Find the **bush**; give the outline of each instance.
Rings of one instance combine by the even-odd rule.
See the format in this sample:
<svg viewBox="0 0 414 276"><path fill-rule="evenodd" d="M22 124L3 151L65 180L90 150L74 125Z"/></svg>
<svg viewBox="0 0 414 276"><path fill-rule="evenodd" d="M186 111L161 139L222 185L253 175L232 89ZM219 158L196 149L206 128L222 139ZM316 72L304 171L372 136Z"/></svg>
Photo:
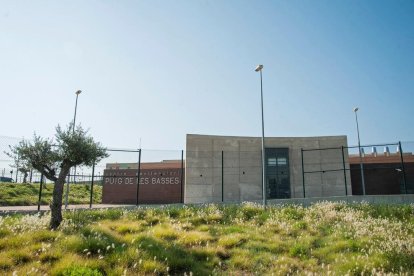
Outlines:
<svg viewBox="0 0 414 276"><path fill-rule="evenodd" d="M98 269L94 269L87 267L76 266L72 266L62 271L61 275L64 276L101 276L103 275Z"/></svg>

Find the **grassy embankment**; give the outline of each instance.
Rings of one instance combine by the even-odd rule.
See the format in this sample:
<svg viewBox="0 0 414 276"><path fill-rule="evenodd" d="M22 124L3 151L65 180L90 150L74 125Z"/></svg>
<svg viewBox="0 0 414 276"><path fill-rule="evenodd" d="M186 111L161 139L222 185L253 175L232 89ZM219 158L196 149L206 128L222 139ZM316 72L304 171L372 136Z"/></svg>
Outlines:
<svg viewBox="0 0 414 276"><path fill-rule="evenodd" d="M256 274L260 275L315 274L337 275L384 274L414 275L414 205L396 206L374 206L366 204L350 205L339 203L319 203L307 208L296 206L270 207L265 211L259 206L248 204L237 206L172 207L125 210L121 209L72 211L65 213L65 223L56 231L46 230L49 217L23 216L0 217L0 274L10 274L25 275L29 273L36 275L46 274L53 275L139 275L146 274L229 275Z"/></svg>
<svg viewBox="0 0 414 276"><path fill-rule="evenodd" d="M14 206L37 205L38 201L38 196L40 184L30 184L8 183L0 183L0 206ZM90 199L90 186L82 184L71 184L70 187L69 200L69 204L88 204ZM50 184L43 184L41 204L49 204L51 200L54 185L49 183ZM102 186L94 185L93 203L101 203L102 193ZM64 190L66 192L66 184Z"/></svg>

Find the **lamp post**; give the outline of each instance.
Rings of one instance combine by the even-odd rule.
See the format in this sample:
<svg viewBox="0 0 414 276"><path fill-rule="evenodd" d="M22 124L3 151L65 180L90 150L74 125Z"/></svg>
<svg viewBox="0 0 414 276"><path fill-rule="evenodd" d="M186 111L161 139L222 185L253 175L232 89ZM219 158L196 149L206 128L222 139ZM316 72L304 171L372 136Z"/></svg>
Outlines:
<svg viewBox="0 0 414 276"><path fill-rule="evenodd" d="M358 145L360 161L361 178L362 186L362 190L364 196L366 194L365 189L364 173L363 168L362 152L361 150L360 139L359 128L357 112L360 109L357 107L356 106L353 110L355 114L357 130L358 140Z"/></svg>
<svg viewBox="0 0 414 276"><path fill-rule="evenodd" d="M260 78L261 98L261 109L262 129L262 190L263 206L265 209L266 205L266 188L265 181L266 183L265 174L265 156L264 137L264 121L263 102L263 92L262 77L262 73L263 65L258 65L255 69L256 72L260 72Z"/></svg>
<svg viewBox="0 0 414 276"><path fill-rule="evenodd" d="M80 95L82 91L80 90L78 90L75 92L76 96L75 109L74 113L73 126L73 134L75 131L75 125L76 122L77 106L79 93ZM69 180L67 184L66 192L65 203L65 209L67 209L68 205L69 186ZM75 166L74 171L73 181L75 184L76 180L75 181L76 174L76 168ZM69 176L68 180L71 179L70 178Z"/></svg>
<svg viewBox="0 0 414 276"><path fill-rule="evenodd" d="M73 133L75 129L76 118L77 108L77 106L79 93L80 95L82 91L80 90L79 90L75 92L76 96L75 109L73 123Z"/></svg>

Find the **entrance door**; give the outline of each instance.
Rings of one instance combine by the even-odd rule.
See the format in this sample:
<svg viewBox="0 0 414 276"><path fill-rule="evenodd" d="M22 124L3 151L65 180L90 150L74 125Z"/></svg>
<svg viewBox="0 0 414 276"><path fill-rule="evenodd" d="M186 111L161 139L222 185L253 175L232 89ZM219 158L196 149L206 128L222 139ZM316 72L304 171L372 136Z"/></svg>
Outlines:
<svg viewBox="0 0 414 276"><path fill-rule="evenodd" d="M266 190L266 197L269 199L286 198L290 198L289 156L288 149L286 148L265 148L266 172L266 181L267 185Z"/></svg>

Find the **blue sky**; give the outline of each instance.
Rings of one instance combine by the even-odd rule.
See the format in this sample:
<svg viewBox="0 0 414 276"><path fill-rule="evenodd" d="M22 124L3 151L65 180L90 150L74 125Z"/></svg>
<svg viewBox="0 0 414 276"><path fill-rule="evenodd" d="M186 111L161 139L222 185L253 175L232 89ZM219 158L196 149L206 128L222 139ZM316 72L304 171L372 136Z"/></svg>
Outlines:
<svg viewBox="0 0 414 276"><path fill-rule="evenodd" d="M43 136L52 136L57 124L65 125L73 119L76 89L84 91L79 97L77 119L97 140L110 147L138 148L140 138L144 149L181 149L185 147L185 134L191 133L244 136L261 136L260 99L260 78L254 69L257 64L265 64L263 70L265 129L265 136L298 136L347 135L349 144L356 145L357 139L353 107L358 105L362 144L414 140L414 129L412 125L414 96L414 1L159 1L0 1L0 94L2 114L0 135L30 138L34 131Z"/></svg>

